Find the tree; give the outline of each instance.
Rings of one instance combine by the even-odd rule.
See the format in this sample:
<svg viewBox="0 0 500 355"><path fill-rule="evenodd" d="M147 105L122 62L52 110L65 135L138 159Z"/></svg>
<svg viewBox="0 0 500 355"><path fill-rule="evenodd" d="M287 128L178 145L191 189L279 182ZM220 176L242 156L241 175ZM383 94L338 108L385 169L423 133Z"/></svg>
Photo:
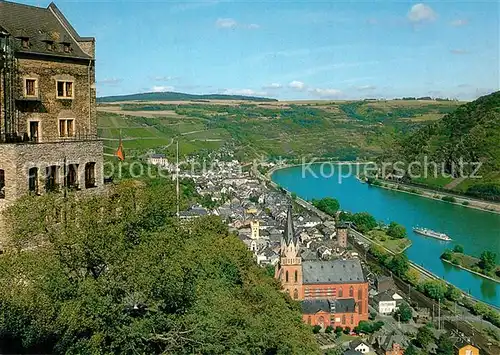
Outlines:
<svg viewBox="0 0 500 355"><path fill-rule="evenodd" d="M335 333L337 336L338 337L342 334L343 330L343 328L339 326L338 325L335 329Z"/></svg>
<svg viewBox="0 0 500 355"><path fill-rule="evenodd" d="M208 216L180 225L175 216L175 185L165 179L155 181L128 181L110 189L108 193L97 197L46 195L21 199L8 209L6 216L9 228L9 252L0 257L0 352L5 353L233 353L320 353L308 326L300 321L301 314L298 305L279 291L279 284L253 261L246 248L218 217Z"/></svg>
<svg viewBox="0 0 500 355"><path fill-rule="evenodd" d="M366 212L360 212L362 213L357 213L353 215L352 216L352 221L356 226L356 227L360 232L364 233L374 229L378 226L376 219L373 216Z"/></svg>
<svg viewBox="0 0 500 355"><path fill-rule="evenodd" d="M351 328L349 327L345 327L343 331L345 335L346 334L350 334L351 330Z"/></svg>
<svg viewBox="0 0 500 355"><path fill-rule="evenodd" d="M420 327L417 332L416 339L417 344L423 349L426 350L427 348L431 343L434 339L434 336L432 331L429 326L425 325L425 326Z"/></svg>
<svg viewBox="0 0 500 355"><path fill-rule="evenodd" d="M319 325L315 325L312 329L312 330L314 334L318 334L321 330L321 326Z"/></svg>
<svg viewBox="0 0 500 355"><path fill-rule="evenodd" d="M419 289L429 296L430 297L436 300L440 300L444 299L445 296L448 288L446 283L440 280L429 280L419 285Z"/></svg>
<svg viewBox="0 0 500 355"><path fill-rule="evenodd" d="M297 194L294 192L292 192L291 195L292 200L296 200L297 198Z"/></svg>
<svg viewBox="0 0 500 355"><path fill-rule="evenodd" d="M399 239L406 238L407 236L407 232L405 227L395 222L391 222L388 227L387 232L387 234L391 237L395 239Z"/></svg>
<svg viewBox="0 0 500 355"><path fill-rule="evenodd" d="M462 292L458 289L452 285L450 283L446 292L445 297L450 300L455 302L456 301L460 300L462 297Z"/></svg>
<svg viewBox="0 0 500 355"><path fill-rule="evenodd" d="M396 275L401 276L405 275L409 269L410 264L407 256L405 253L401 253L393 256L389 261L387 266L393 271Z"/></svg>
<svg viewBox="0 0 500 355"><path fill-rule="evenodd" d="M412 319L413 313L412 309L406 302L402 302L404 303L401 303L397 310L395 314L395 318L401 321L406 323L410 320Z"/></svg>
<svg viewBox="0 0 500 355"><path fill-rule="evenodd" d="M439 355L454 355L454 347L450 334L446 333L443 333L439 338L437 344L436 354Z"/></svg>
<svg viewBox="0 0 500 355"><path fill-rule="evenodd" d="M441 258L444 260L451 261L453 257L453 253L448 249L447 249L442 253Z"/></svg>
<svg viewBox="0 0 500 355"><path fill-rule="evenodd" d="M410 344L406 349L404 352L404 355L419 355L420 353L418 349L412 344Z"/></svg>
<svg viewBox="0 0 500 355"><path fill-rule="evenodd" d="M340 207L340 206L339 202L335 199L330 197L326 197L319 200L313 199L312 202L313 206L314 206L323 212L331 216L335 216Z"/></svg>
<svg viewBox="0 0 500 355"><path fill-rule="evenodd" d="M490 251L484 251L480 256L479 266L485 271L488 272L492 270L496 267L496 253L494 253Z"/></svg>
<svg viewBox="0 0 500 355"><path fill-rule="evenodd" d="M462 245L458 244L454 246L453 251L453 252L458 253L464 253L464 249Z"/></svg>

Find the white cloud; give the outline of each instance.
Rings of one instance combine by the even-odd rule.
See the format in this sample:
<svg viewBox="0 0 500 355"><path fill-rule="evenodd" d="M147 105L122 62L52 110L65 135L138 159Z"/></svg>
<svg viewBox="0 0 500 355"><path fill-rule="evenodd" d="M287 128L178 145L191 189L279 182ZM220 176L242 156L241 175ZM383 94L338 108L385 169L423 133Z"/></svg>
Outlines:
<svg viewBox="0 0 500 355"><path fill-rule="evenodd" d="M98 84L105 85L115 85L120 83L124 80L120 78L105 78L105 79L98 81Z"/></svg>
<svg viewBox="0 0 500 355"><path fill-rule="evenodd" d="M153 78L156 81L163 82L170 81L176 79L177 79L177 77L169 76L157 76Z"/></svg>
<svg viewBox="0 0 500 355"><path fill-rule="evenodd" d="M262 91L257 91L250 89L225 89L223 92L223 94L230 95L234 95L253 96L262 96L266 95L266 92Z"/></svg>
<svg viewBox="0 0 500 355"><path fill-rule="evenodd" d="M155 92L167 92L175 90L173 86L153 86L152 91Z"/></svg>
<svg viewBox="0 0 500 355"><path fill-rule="evenodd" d="M342 91L341 91L337 89L327 88L328 89L318 88L317 88L309 90L313 93L322 98L335 98L340 96L341 94L342 96Z"/></svg>
<svg viewBox="0 0 500 355"><path fill-rule="evenodd" d="M376 89L376 86L372 85L361 85L363 86L358 86L357 89L361 91L367 91Z"/></svg>
<svg viewBox="0 0 500 355"><path fill-rule="evenodd" d="M305 85L303 82L295 80L294 80L288 84L289 87L296 90L304 90L306 86Z"/></svg>
<svg viewBox="0 0 500 355"><path fill-rule="evenodd" d="M415 23L420 23L432 21L436 19L437 15L433 9L429 6L422 3L418 3L420 4L413 5L410 10L407 16L410 22Z"/></svg>
<svg viewBox="0 0 500 355"><path fill-rule="evenodd" d="M449 51L453 54L458 55L468 54L470 52L464 49L452 49Z"/></svg>
<svg viewBox="0 0 500 355"><path fill-rule="evenodd" d="M282 85L278 83L271 83L271 84L263 86L263 89L278 89L282 88Z"/></svg>
<svg viewBox="0 0 500 355"><path fill-rule="evenodd" d="M216 20L215 25L218 28L231 29L235 28L238 24L237 21L231 18L220 18Z"/></svg>
<svg viewBox="0 0 500 355"><path fill-rule="evenodd" d="M457 19L450 22L450 25L455 27L459 27L463 26L468 25L469 21L465 19Z"/></svg>
<svg viewBox="0 0 500 355"><path fill-rule="evenodd" d="M246 27L249 29L259 29L260 27L260 25L253 23L251 24L250 24Z"/></svg>

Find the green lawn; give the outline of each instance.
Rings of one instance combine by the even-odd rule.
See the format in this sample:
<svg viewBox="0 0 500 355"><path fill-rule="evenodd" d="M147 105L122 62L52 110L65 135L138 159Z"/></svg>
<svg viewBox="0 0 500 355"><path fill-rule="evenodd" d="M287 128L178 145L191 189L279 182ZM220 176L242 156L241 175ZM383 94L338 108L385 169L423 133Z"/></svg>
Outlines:
<svg viewBox="0 0 500 355"><path fill-rule="evenodd" d="M400 239L393 239L389 236L382 230L373 230L366 233L367 237L390 250L395 253L399 253L412 244L410 240L406 238Z"/></svg>
<svg viewBox="0 0 500 355"><path fill-rule="evenodd" d="M453 178L449 177L444 177L440 176L436 177L431 176L433 177L421 178L417 178L413 179L413 182L428 185L426 186L433 187L442 188L454 180Z"/></svg>

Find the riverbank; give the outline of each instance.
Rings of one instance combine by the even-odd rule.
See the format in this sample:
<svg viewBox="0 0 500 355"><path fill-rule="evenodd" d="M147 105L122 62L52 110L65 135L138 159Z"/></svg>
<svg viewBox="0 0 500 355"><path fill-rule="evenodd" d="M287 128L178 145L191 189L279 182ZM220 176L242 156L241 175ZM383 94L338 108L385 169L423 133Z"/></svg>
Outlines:
<svg viewBox="0 0 500 355"><path fill-rule="evenodd" d="M377 180L379 184L372 184L371 186L380 187L389 190L398 191L448 203L492 213L500 214L500 203L475 199L470 197L466 197L461 195L456 195L452 193L446 193L428 188L420 187L401 183L397 183L385 180ZM303 164L281 164L283 165L275 166L265 173L268 180L272 180L273 173L279 170L291 168L299 166L303 166ZM360 165L369 164L373 162L346 162L324 161L319 161L312 164L320 164L327 163L337 165L347 165L351 164ZM362 183L367 183L362 179L356 175L356 179Z"/></svg>
<svg viewBox="0 0 500 355"><path fill-rule="evenodd" d="M494 202L479 200L450 193L446 193L426 188L400 183L391 182L386 180L376 180L378 184L370 184L373 186L420 196L427 198L441 201L461 206L480 210L492 213L500 214L500 204Z"/></svg>
<svg viewBox="0 0 500 355"><path fill-rule="evenodd" d="M500 284L500 277L495 275L500 273L500 266L496 265L492 272L493 275L484 274L480 267L480 259L466 254L457 252L449 251L445 251L440 258L443 261L474 274L495 282Z"/></svg>

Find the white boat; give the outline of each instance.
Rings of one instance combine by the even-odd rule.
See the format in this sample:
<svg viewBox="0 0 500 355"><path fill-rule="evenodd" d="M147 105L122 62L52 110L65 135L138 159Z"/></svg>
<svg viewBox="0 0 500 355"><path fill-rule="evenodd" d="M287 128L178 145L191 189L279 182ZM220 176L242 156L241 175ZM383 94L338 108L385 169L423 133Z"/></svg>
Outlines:
<svg viewBox="0 0 500 355"><path fill-rule="evenodd" d="M452 240L449 236L444 233L440 233L426 228L422 228L414 227L413 230L415 233L429 237L445 241L452 241Z"/></svg>

